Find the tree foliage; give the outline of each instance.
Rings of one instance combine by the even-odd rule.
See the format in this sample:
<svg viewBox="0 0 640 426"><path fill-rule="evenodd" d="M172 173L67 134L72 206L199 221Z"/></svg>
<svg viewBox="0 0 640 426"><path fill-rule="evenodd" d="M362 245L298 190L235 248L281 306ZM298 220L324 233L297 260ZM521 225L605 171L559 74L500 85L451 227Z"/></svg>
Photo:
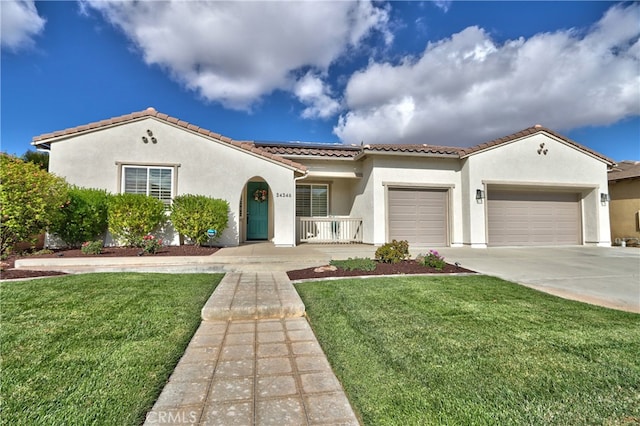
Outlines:
<svg viewBox="0 0 640 426"><path fill-rule="evenodd" d="M206 232L210 229L216 230L218 237L227 227L228 223L229 205L227 201L199 195L186 194L174 198L171 211L171 221L176 231L194 241L196 245L201 245L207 242L209 238Z"/></svg>
<svg viewBox="0 0 640 426"><path fill-rule="evenodd" d="M164 205L160 200L149 196L138 194L129 194L125 193L111 196L108 205L108 229L116 238L122 241L125 245L134 246L141 246L143 237L152 232L166 222L165 210Z"/></svg>
<svg viewBox="0 0 640 426"><path fill-rule="evenodd" d="M49 154L44 152L35 151L27 150L21 158L23 161L33 163L37 165L44 170L48 170L49 160Z"/></svg>
<svg viewBox="0 0 640 426"><path fill-rule="evenodd" d="M37 165L5 154L0 154L0 254L5 256L16 243L27 240L33 236L45 231L49 225L57 219L61 209L68 201L68 186L64 179L48 173Z"/></svg>
<svg viewBox="0 0 640 426"><path fill-rule="evenodd" d="M104 190L73 187L69 190L69 203L62 208L60 217L50 226L50 231L58 236L68 245L72 247L80 247L84 242L96 240L102 240L102 236L108 230L108 204L109 194Z"/></svg>

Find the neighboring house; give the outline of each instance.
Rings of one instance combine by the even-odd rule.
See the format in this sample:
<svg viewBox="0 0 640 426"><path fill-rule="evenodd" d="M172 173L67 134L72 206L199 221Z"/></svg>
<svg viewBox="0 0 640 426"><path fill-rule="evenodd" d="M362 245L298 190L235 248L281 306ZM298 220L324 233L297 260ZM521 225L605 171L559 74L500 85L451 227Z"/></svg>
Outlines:
<svg viewBox="0 0 640 426"><path fill-rule="evenodd" d="M148 108L143 111L35 137L32 142L37 148L50 151L50 171L79 186L101 188L113 193L140 192L155 196L168 203L176 195L191 193L226 199L230 204L229 226L217 243L224 245L237 245L250 240L270 240L277 246L291 246L301 242L360 242L379 245L394 239L406 239L414 246L467 246L477 247L523 245L610 245L609 210L601 201L601 194L607 194L607 170L615 164L611 160L565 137L538 125L499 139L469 148L396 144L351 146L336 144L319 144L239 142Z"/></svg>
<svg viewBox="0 0 640 426"><path fill-rule="evenodd" d="M611 234L612 240L619 243L624 239L636 244L640 243L640 162L636 161L622 161L615 166L608 175L610 200L609 208L611 221Z"/></svg>

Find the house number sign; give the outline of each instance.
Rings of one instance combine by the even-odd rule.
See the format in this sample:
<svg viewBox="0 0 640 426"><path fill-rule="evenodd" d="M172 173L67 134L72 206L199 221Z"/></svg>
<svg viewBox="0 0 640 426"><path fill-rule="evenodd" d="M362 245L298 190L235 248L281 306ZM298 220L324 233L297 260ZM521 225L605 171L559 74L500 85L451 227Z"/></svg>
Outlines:
<svg viewBox="0 0 640 426"><path fill-rule="evenodd" d="M292 196L292 194L290 193L276 193L276 197L281 198L291 198Z"/></svg>

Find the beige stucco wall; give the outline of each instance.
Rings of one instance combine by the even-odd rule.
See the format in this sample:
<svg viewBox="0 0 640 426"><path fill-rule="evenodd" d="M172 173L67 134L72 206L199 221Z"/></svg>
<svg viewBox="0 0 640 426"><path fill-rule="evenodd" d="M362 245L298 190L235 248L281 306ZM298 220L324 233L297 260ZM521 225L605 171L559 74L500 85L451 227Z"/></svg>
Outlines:
<svg viewBox="0 0 640 426"><path fill-rule="evenodd" d="M252 179L267 181L271 193L291 194L291 197L270 197L272 221L271 234L274 245L295 245L295 186L293 170L242 150L148 116L141 120L106 128L57 141L51 144L50 171L67 179L70 183L86 187L101 188L113 193L120 192L121 164L177 166L175 195L189 194L199 194L227 200L230 206L229 225L218 241L221 245L236 245L240 242L242 227L239 220L239 206L240 198L247 182ZM151 130L158 143L143 143L142 137L147 135L147 130Z"/></svg>
<svg viewBox="0 0 640 426"><path fill-rule="evenodd" d="M371 197L371 204L364 207L363 211L369 225L364 227L366 237L365 242L380 245L388 241L387 192L389 187L398 187L402 186L449 189L449 240L451 245L460 245L462 241L462 226L461 185L460 164L457 159L399 156L377 156L372 156L371 172L367 180L364 196Z"/></svg>
<svg viewBox="0 0 640 426"><path fill-rule="evenodd" d="M357 180L352 187L352 193L353 203L351 209L350 216L362 218L363 222L362 226L363 232L363 243L374 244L374 207L373 184L372 178L374 162L372 158L366 158L361 161L361 166L362 178Z"/></svg>
<svg viewBox="0 0 640 426"><path fill-rule="evenodd" d="M640 238L640 228L638 222L638 215L640 211L640 178L636 178L615 182L609 182L610 203L609 208L611 224L611 235L612 241L618 238L624 238L631 237Z"/></svg>
<svg viewBox="0 0 640 426"><path fill-rule="evenodd" d="M600 204L600 192L607 192L607 164L601 160L587 154L566 143L544 134L536 134L531 136L478 153L463 159L462 170L462 198L464 218L464 244L476 247L485 247L487 243L486 216L486 202L478 203L475 198L476 189L482 189L486 193L493 187L533 188L549 190L561 189L581 194L583 237L584 244L610 245L609 220L608 206ZM547 153L537 153L543 143Z"/></svg>

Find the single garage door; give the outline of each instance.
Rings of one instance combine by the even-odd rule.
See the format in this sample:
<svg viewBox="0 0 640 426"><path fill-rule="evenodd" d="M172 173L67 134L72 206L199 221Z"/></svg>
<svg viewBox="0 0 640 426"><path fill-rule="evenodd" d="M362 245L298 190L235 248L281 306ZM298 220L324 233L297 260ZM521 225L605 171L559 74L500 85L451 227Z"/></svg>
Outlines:
<svg viewBox="0 0 640 426"><path fill-rule="evenodd" d="M487 197L488 231L488 245L493 246L518 245L522 246L545 245L572 245L581 244L581 215L579 194L574 193L531 191L493 191L489 188Z"/></svg>
<svg viewBox="0 0 640 426"><path fill-rule="evenodd" d="M448 244L447 208L448 190L442 190L408 188L389 188L388 197L389 239L406 240L412 245L444 246Z"/></svg>

